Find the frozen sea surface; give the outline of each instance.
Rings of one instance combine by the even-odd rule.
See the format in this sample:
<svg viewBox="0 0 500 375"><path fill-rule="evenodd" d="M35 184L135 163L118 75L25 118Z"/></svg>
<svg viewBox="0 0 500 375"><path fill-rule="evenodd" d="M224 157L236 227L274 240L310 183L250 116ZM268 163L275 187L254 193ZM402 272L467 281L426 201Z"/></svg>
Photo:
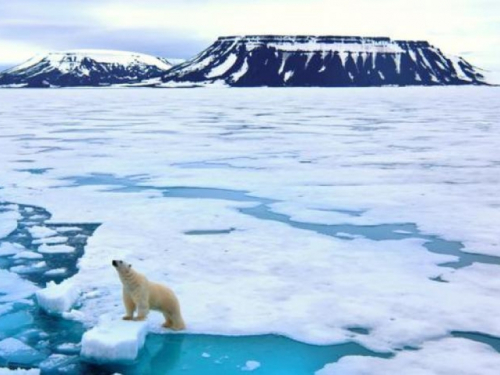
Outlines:
<svg viewBox="0 0 500 375"><path fill-rule="evenodd" d="M77 232L39 229L35 213L30 234L39 240L43 256L55 261L46 267L9 244L3 250L11 253L0 267L11 268L10 259L41 266L18 277L70 278L82 291L81 307L71 318L91 326L102 316L119 317L122 313L120 283L109 263L113 258L124 258L153 280L171 285L181 300L191 342L200 334L213 335L218 355L237 359L234 369L272 374L269 359L258 353L246 358L225 347L222 336L275 334L292 338L313 349L292 349L307 355L307 372L366 371L380 374L412 362L416 369L451 374L474 362L478 373L488 373L490 365L499 361L498 346L499 281L500 165L499 88L442 88L313 89L107 90L0 90L0 200L42 207L52 214L53 223L102 223L89 240L84 253L73 255L60 238ZM338 363L340 356L322 357L320 347L308 345L355 345ZM13 209L0 217L0 235L9 236L16 228ZM77 267L57 265L55 260L82 255ZM151 313L151 331L162 335L160 315ZM160 335L152 335L146 344L146 353L154 342L165 343ZM189 344L176 363L196 353ZM443 359L450 353L461 354L443 367ZM64 363L65 358L55 357L49 363ZM375 353L385 353L387 358L377 359Z"/></svg>

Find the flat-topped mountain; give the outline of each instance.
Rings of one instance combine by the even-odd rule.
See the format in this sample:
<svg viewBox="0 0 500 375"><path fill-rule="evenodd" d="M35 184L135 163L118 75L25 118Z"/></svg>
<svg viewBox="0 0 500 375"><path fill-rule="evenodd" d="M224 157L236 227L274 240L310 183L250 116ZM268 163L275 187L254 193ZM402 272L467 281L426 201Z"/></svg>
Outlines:
<svg viewBox="0 0 500 375"><path fill-rule="evenodd" d="M232 86L359 86L456 85L485 84L484 77L476 68L460 57L447 56L426 41L414 41L394 40L384 37L310 36L271 36L239 36L221 37L213 44L194 58L172 68L162 78L163 86L183 86L217 83L222 83Z"/></svg>
<svg viewBox="0 0 500 375"><path fill-rule="evenodd" d="M131 52L100 50L74 50L70 51L55 52L34 57L24 63L0 73L0 85L4 85L16 87L46 87L93 86L106 86L114 84L133 83L161 76L174 65L167 60L148 55Z"/></svg>

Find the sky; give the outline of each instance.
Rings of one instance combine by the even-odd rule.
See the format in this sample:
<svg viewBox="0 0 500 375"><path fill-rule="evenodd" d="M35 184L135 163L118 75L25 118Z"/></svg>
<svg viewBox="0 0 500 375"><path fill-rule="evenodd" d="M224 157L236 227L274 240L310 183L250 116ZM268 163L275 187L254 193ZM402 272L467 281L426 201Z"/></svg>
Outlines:
<svg viewBox="0 0 500 375"><path fill-rule="evenodd" d="M140 52L168 58L190 58L209 46L218 36L254 34L292 34L386 36L396 39L411 39L426 40L446 53L460 55L477 66L500 74L500 0L251 0L124 0L0 0L0 69L18 64L37 54L66 49L110 49Z"/></svg>

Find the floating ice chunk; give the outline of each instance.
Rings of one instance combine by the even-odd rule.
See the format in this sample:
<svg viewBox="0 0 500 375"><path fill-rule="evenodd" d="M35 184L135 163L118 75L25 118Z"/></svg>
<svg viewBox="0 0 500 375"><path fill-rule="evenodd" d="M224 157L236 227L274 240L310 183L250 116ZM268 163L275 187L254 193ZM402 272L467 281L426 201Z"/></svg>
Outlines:
<svg viewBox="0 0 500 375"><path fill-rule="evenodd" d="M95 327L84 334L82 341L81 356L89 360L97 362L127 362L132 361L137 358L140 350L143 347L148 329L146 322L114 320L115 321L102 321Z"/></svg>
<svg viewBox="0 0 500 375"><path fill-rule="evenodd" d="M0 244L0 256L4 256L16 254L21 251L25 250L25 249L22 245L14 243L6 242L4 242Z"/></svg>
<svg viewBox="0 0 500 375"><path fill-rule="evenodd" d="M66 354L75 354L79 353L80 349L80 344L74 343L64 343L57 346L56 349L59 353Z"/></svg>
<svg viewBox="0 0 500 375"><path fill-rule="evenodd" d="M64 226L56 228L57 232L63 233L73 231L81 231L82 229L83 228L72 226Z"/></svg>
<svg viewBox="0 0 500 375"><path fill-rule="evenodd" d="M23 369L16 369L0 368L0 375L39 375L41 370L37 369L31 369L27 370Z"/></svg>
<svg viewBox="0 0 500 375"><path fill-rule="evenodd" d="M34 363L43 359L44 357L41 353L17 339L13 338L7 338L0 341L0 358L7 362L15 363L21 365L29 365Z"/></svg>
<svg viewBox="0 0 500 375"><path fill-rule="evenodd" d="M38 239L33 241L33 244L59 244L67 242L67 237L57 236L53 237L47 237Z"/></svg>
<svg viewBox="0 0 500 375"><path fill-rule="evenodd" d="M69 366L73 367L77 365L78 360L78 356L72 356L61 354L52 354L46 359L40 363L40 370L44 373L72 373L69 371L63 371L63 368L70 370ZM76 371L72 371L73 373Z"/></svg>
<svg viewBox="0 0 500 375"><path fill-rule="evenodd" d="M40 238L49 237L57 235L57 232L47 227L41 226L34 226L28 229L33 238Z"/></svg>
<svg viewBox="0 0 500 375"><path fill-rule="evenodd" d="M48 276L58 276L63 275L67 273L67 269L65 268L58 268L56 269L52 269L48 271L45 272L45 275Z"/></svg>
<svg viewBox="0 0 500 375"><path fill-rule="evenodd" d="M66 245L51 245L43 244L39 247L38 251L41 253L53 254L60 253L70 253L74 252L75 249L73 247Z"/></svg>
<svg viewBox="0 0 500 375"><path fill-rule="evenodd" d="M12 258L17 259L42 259L43 257L44 256L40 254L35 252L29 251L22 251L18 253Z"/></svg>
<svg viewBox="0 0 500 375"><path fill-rule="evenodd" d="M46 262L42 261L29 265L23 265L15 266L10 268L10 271L19 274L25 274L41 272L47 266Z"/></svg>
<svg viewBox="0 0 500 375"><path fill-rule="evenodd" d="M433 374L437 375L460 374L471 374L496 375L500 366L500 357L497 352L487 345L463 339L451 338L446 338L441 340L427 342L421 350L400 352L394 358L386 359L364 356L350 356L342 358L339 362L326 365L323 369L317 371L316 375L350 374L363 375L381 375L402 373L402 369L406 369L409 374Z"/></svg>
<svg viewBox="0 0 500 375"><path fill-rule="evenodd" d="M205 352L200 355L204 358L209 358L212 356L208 353Z"/></svg>
<svg viewBox="0 0 500 375"><path fill-rule="evenodd" d="M0 268L0 303L16 301L18 302L18 300L29 297L38 289L34 284L28 281L23 279L16 274Z"/></svg>
<svg viewBox="0 0 500 375"><path fill-rule="evenodd" d="M56 284L50 281L45 289L40 290L36 293L37 301L40 307L47 312L52 313L62 313L68 311L74 305L80 294L80 289L70 282L67 281L60 284Z"/></svg>
<svg viewBox="0 0 500 375"><path fill-rule="evenodd" d="M248 360L250 361L247 361L244 367L242 367L242 370L245 371L253 371L261 366L260 362L252 360Z"/></svg>

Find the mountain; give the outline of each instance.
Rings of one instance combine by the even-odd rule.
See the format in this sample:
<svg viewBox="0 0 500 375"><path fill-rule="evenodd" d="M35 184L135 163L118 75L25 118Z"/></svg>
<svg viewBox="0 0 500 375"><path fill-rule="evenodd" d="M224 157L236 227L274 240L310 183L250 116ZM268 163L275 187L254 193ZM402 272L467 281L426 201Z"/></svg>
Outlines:
<svg viewBox="0 0 500 375"><path fill-rule="evenodd" d="M398 86L417 85L451 85L486 84L483 76L477 69L462 58L446 56L437 48L424 41L410 41L394 40L384 37L305 36L232 36L221 37L213 44L194 58L171 69L162 78L162 86L170 87L221 83L231 86L375 86L394 85Z"/></svg>
<svg viewBox="0 0 500 375"><path fill-rule="evenodd" d="M69 51L55 52L33 58L22 64L0 73L0 85L18 87L46 87L93 86L106 86L114 84L128 84L161 76L174 65L168 60L138 53L118 51L98 50L75 50Z"/></svg>

